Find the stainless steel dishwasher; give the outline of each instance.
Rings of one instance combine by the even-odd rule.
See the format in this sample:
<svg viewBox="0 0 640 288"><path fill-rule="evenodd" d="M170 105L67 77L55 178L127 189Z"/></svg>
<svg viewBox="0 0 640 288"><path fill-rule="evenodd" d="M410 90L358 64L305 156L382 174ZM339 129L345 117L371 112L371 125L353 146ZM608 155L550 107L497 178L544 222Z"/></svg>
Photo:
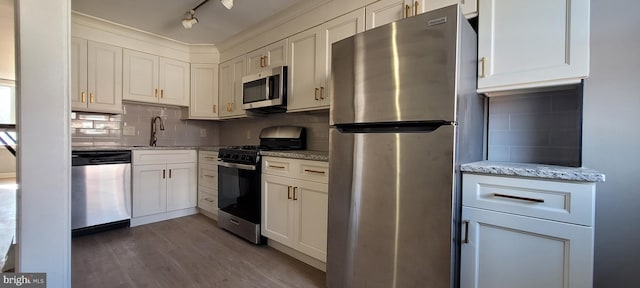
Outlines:
<svg viewBox="0 0 640 288"><path fill-rule="evenodd" d="M73 151L72 158L72 233L75 236L121 227L126 227L130 226L131 210L131 151L117 150L119 151Z"/></svg>

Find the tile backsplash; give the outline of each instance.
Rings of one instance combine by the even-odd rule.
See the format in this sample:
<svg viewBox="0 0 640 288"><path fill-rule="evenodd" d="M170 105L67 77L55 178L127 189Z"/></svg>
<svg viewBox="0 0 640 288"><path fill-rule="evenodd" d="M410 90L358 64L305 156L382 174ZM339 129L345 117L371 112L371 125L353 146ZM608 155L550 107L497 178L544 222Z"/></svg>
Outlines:
<svg viewBox="0 0 640 288"><path fill-rule="evenodd" d="M124 113L120 115L103 114L99 113L71 112L71 125L72 141L74 146L144 146L149 145L151 132L151 119L156 116L160 116L164 122L165 130L157 132L157 146L219 146L219 136L220 124L214 121L192 120L181 120L182 112L181 108L156 106L131 103L124 103ZM204 129L204 136L200 133Z"/></svg>
<svg viewBox="0 0 640 288"><path fill-rule="evenodd" d="M261 116L226 121L221 123L220 130L220 144L224 146L231 145L250 145L259 144L259 135L262 128L273 126L286 125L291 125L305 127L307 136L307 150L328 151L329 139L329 115L327 110L316 112L306 112L269 114Z"/></svg>
<svg viewBox="0 0 640 288"><path fill-rule="evenodd" d="M488 160L497 161L532 163L581 167L581 128L582 106L582 92L580 86L568 90L544 92L517 95L493 97L489 98L488 137Z"/></svg>

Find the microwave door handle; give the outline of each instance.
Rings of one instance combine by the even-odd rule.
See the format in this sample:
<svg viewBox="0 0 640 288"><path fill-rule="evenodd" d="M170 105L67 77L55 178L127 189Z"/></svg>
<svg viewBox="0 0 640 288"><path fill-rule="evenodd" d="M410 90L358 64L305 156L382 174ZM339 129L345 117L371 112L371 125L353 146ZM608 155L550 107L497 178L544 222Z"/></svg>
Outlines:
<svg viewBox="0 0 640 288"><path fill-rule="evenodd" d="M270 91L273 84L273 77L271 76L267 76L266 78L267 84L265 88L266 88L266 95L265 93L266 98L265 100L271 99L270 95Z"/></svg>

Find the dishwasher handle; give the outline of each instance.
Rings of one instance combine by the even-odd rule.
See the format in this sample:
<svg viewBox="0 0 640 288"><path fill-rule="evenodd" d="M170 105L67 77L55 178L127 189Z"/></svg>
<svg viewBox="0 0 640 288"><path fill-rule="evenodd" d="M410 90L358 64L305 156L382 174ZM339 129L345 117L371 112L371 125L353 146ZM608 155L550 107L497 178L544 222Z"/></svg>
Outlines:
<svg viewBox="0 0 640 288"><path fill-rule="evenodd" d="M98 165L111 164L116 164L131 163L131 151L76 151L72 153L72 166Z"/></svg>

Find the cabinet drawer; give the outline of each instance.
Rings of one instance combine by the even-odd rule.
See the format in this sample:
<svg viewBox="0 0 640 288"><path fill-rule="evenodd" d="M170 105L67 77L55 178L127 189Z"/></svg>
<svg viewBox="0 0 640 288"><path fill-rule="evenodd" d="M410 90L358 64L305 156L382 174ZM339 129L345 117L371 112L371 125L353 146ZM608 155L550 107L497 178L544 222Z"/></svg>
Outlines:
<svg viewBox="0 0 640 288"><path fill-rule="evenodd" d="M210 151L199 151L199 156L198 163L200 164L217 165L218 156L218 152Z"/></svg>
<svg viewBox="0 0 640 288"><path fill-rule="evenodd" d="M593 226L594 218L594 211L595 183L587 182L568 182L511 177L493 176L464 173L463 178L463 205L472 207L481 208L497 211L552 220L588 226Z"/></svg>
<svg viewBox="0 0 640 288"><path fill-rule="evenodd" d="M207 187L213 189L217 189L218 185L218 170L217 166L211 165L200 165L199 170L198 185Z"/></svg>
<svg viewBox="0 0 640 288"><path fill-rule="evenodd" d="M300 179L318 182L324 183L328 183L328 162L300 160L297 166L297 177Z"/></svg>
<svg viewBox="0 0 640 288"><path fill-rule="evenodd" d="M197 162L197 154L195 150L132 150L132 164L135 165L159 164L174 163L193 163Z"/></svg>
<svg viewBox="0 0 640 288"><path fill-rule="evenodd" d="M289 159L269 157L263 157L262 161L263 165L262 169L262 173L267 174L283 176L293 177L292 172L293 159Z"/></svg>
<svg viewBox="0 0 640 288"><path fill-rule="evenodd" d="M198 189L198 207L209 212L216 214L218 209L217 191L206 187L200 186Z"/></svg>

